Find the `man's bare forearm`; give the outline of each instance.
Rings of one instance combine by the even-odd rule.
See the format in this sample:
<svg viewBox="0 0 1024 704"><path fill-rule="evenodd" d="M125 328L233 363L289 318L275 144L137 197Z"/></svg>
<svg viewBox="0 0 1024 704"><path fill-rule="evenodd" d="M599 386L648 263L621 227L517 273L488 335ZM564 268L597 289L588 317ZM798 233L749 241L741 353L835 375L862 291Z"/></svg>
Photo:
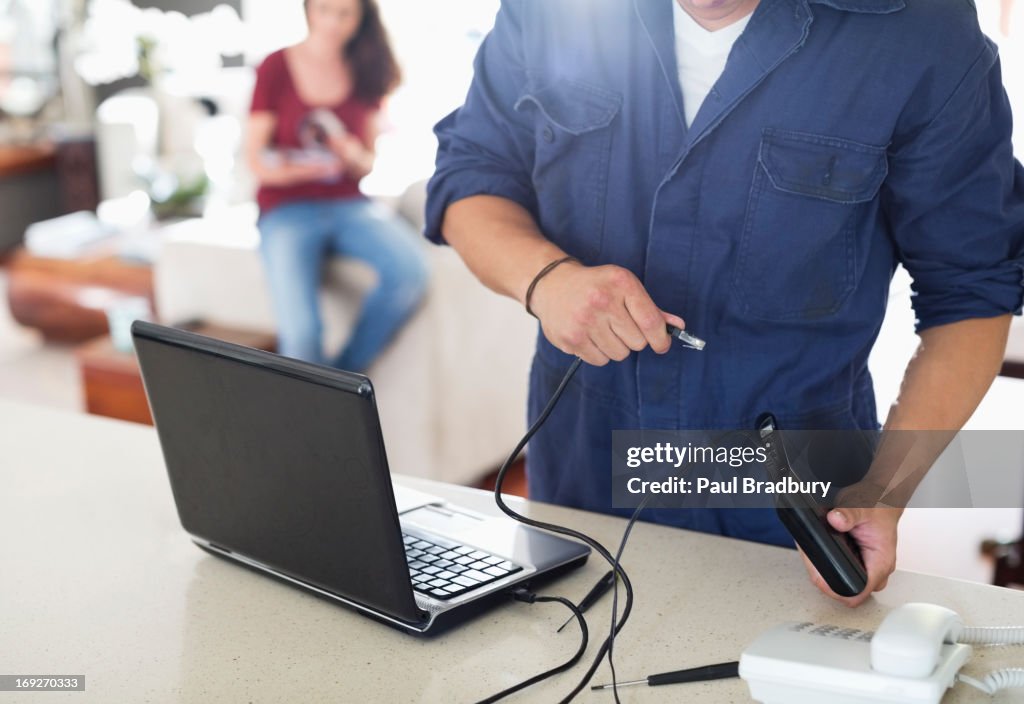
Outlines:
<svg viewBox="0 0 1024 704"><path fill-rule="evenodd" d="M1005 353L1011 316L1004 315L999 317L971 319L929 329L922 333L919 348L907 368L897 402L891 408L886 425L886 430L959 430L974 412L1000 370Z"/></svg>
<svg viewBox="0 0 1024 704"><path fill-rule="evenodd" d="M879 492L888 506L905 506L931 467L976 409L1000 369L1005 351L1010 315L992 318L967 320L926 330L917 352L908 366L897 402L891 408L883 436L869 474L854 496L854 501L865 501Z"/></svg>
<svg viewBox="0 0 1024 704"><path fill-rule="evenodd" d="M508 199L492 196L474 196L454 202L447 208L442 226L442 232L446 240L460 255L468 267L484 285L494 291L523 303L528 286L537 273L550 262L565 256L565 252L544 237L531 214L520 205Z"/></svg>

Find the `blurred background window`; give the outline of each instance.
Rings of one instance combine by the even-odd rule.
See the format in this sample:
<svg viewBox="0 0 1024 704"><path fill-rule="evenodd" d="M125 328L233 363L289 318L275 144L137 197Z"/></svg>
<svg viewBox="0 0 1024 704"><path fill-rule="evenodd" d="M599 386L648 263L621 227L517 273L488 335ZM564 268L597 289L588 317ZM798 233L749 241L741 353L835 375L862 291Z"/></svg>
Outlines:
<svg viewBox="0 0 1024 704"><path fill-rule="evenodd" d="M979 19L983 31L998 45L1001 57L1004 84L1008 93L1015 119L1014 139L1015 153L1019 159L1024 158L1024 46L1021 41L1024 37L1024 17L1022 17L1021 0L977 0Z"/></svg>
<svg viewBox="0 0 1024 704"><path fill-rule="evenodd" d="M0 0L0 110L5 116L28 117L36 115L57 92L58 86L55 40L58 23L56 0Z"/></svg>

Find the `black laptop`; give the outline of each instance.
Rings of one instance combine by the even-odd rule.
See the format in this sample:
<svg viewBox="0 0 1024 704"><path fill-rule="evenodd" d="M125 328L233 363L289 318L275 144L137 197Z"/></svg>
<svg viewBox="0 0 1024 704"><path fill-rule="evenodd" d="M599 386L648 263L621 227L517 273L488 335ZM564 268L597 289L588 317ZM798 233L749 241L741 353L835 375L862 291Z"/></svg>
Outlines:
<svg viewBox="0 0 1024 704"><path fill-rule="evenodd" d="M131 329L181 524L201 548L355 609L392 626L417 634L433 634L473 615L524 583L532 584L586 562L590 548L573 541L516 524L508 518L479 515L429 495L392 486L372 385L366 376L311 364L184 331L139 321Z"/></svg>

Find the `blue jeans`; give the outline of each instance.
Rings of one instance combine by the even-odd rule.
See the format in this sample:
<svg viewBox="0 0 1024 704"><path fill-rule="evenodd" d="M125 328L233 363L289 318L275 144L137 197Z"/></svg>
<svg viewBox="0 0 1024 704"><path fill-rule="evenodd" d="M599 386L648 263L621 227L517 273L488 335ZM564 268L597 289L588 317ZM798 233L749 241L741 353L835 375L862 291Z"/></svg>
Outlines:
<svg viewBox="0 0 1024 704"><path fill-rule="evenodd" d="M308 200L282 205L261 216L257 224L261 235L261 250L278 327L278 352L283 355L353 371L365 371L419 304L426 289L427 270L416 232L379 206L364 198L340 200ZM330 357L324 353L319 294L323 264L331 256L351 257L367 263L378 275L377 285L368 294L348 342L336 356Z"/></svg>

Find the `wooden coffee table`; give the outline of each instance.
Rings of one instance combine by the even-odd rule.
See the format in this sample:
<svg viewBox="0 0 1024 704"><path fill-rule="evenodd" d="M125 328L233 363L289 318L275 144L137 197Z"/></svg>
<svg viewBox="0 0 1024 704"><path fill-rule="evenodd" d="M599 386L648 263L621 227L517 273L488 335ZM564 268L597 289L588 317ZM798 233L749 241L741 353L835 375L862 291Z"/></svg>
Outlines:
<svg viewBox="0 0 1024 704"><path fill-rule="evenodd" d="M105 309L121 297L146 297L154 307L152 269L148 264L128 262L119 257L107 247L99 247L90 254L70 260L36 257L22 247L15 250L7 262L8 284L8 303L13 318L20 324L39 330L47 341L65 343L82 342L105 334L108 330Z"/></svg>
<svg viewBox="0 0 1024 704"><path fill-rule="evenodd" d="M84 390L84 396L87 413L152 425L152 419L145 394L136 354L122 352L116 349L107 334L79 347L76 352ZM244 346L273 351L277 344L273 335L198 323L192 323L179 326L205 335Z"/></svg>

